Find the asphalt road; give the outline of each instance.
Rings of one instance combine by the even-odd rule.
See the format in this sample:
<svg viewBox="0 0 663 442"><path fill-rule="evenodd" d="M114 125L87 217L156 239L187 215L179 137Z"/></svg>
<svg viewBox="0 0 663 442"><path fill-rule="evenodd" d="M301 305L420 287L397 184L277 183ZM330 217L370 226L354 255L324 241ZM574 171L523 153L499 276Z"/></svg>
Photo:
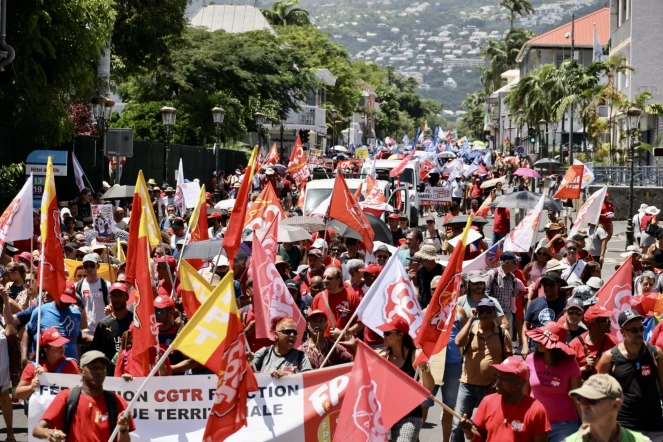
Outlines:
<svg viewBox="0 0 663 442"><path fill-rule="evenodd" d="M626 221L619 221L614 223L614 235L609 244L603 269L602 276L603 281L607 281L614 272L614 266L622 262L623 259L618 255L625 250L625 241ZM439 421L442 409L437 404L429 410L428 425L421 431L420 438L420 442L437 442L441 441L441 427ZM19 442L27 442L27 418L22 409L17 406L14 411L14 424L16 439ZM0 440L4 440L6 433L6 427L4 419L0 419ZM489 238L492 231L492 218L489 218L489 222L483 230ZM542 227L547 221L547 216L545 213L541 223ZM441 228L441 222L442 218L437 218L438 228ZM540 233L538 238L542 238L544 233Z"/></svg>

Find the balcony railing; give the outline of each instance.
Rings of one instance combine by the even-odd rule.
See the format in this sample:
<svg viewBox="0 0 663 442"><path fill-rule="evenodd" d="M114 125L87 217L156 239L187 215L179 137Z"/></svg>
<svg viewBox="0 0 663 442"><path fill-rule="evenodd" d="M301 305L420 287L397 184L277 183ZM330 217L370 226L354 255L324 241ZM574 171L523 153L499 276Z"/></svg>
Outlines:
<svg viewBox="0 0 663 442"><path fill-rule="evenodd" d="M595 176L595 184L599 185L603 184L615 186L628 186L630 182L630 166L596 166L592 169ZM634 186L641 186L663 187L663 174L663 170L657 166L636 166L634 173Z"/></svg>
<svg viewBox="0 0 663 442"><path fill-rule="evenodd" d="M611 48L616 48L631 35L631 23L630 19L623 22L622 26L619 27L611 36Z"/></svg>
<svg viewBox="0 0 663 442"><path fill-rule="evenodd" d="M326 109L314 106L302 105L300 111L291 111L288 115L285 123L286 127L291 126L298 129L305 128L311 128L315 127L320 128L326 128Z"/></svg>

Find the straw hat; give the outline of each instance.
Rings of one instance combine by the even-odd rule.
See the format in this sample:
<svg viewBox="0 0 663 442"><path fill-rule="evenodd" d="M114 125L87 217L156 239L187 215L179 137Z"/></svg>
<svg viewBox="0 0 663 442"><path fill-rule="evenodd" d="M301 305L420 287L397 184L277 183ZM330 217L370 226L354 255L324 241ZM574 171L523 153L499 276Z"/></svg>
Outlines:
<svg viewBox="0 0 663 442"><path fill-rule="evenodd" d="M415 258L417 258L421 260L431 260L435 261L437 259L437 255L435 247L431 245L425 245L421 247L419 251L415 253Z"/></svg>

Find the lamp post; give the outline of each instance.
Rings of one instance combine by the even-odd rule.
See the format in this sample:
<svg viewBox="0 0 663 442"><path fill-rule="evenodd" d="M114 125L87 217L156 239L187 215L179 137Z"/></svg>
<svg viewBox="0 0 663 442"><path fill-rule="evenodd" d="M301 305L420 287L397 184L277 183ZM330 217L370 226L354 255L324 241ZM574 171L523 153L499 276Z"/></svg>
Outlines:
<svg viewBox="0 0 663 442"><path fill-rule="evenodd" d="M99 133L100 141L98 152L99 159L98 163L99 184L99 188L102 188L102 184L104 180L104 167L105 149L106 133L115 102L102 96L94 96L91 101L93 114L96 121Z"/></svg>
<svg viewBox="0 0 663 442"><path fill-rule="evenodd" d="M631 107L627 112L627 120L628 120L630 136L629 135L630 145L630 170L629 193L627 227L627 232L626 247L634 243L633 216L633 204L634 197L633 193L634 189L634 176L635 148L640 145L638 133L639 121L641 113L641 110L635 107Z"/></svg>
<svg viewBox="0 0 663 442"><path fill-rule="evenodd" d="M214 191L215 199L217 202L220 198L219 191L219 181L218 166L218 151L220 147L220 139L221 127L223 123L225 116L225 110L217 105L211 110L215 127L215 132L216 140L214 152L215 166L215 171L216 185Z"/></svg>
<svg viewBox="0 0 663 442"><path fill-rule="evenodd" d="M265 118L264 114L260 112L256 112L254 115L254 119L258 136L258 145L261 150L262 148L262 136L261 138L262 127L265 122Z"/></svg>
<svg viewBox="0 0 663 442"><path fill-rule="evenodd" d="M170 141L174 125L175 125L177 113L177 109L168 106L164 106L161 110L162 122L164 126L165 136L165 151L164 174L164 182L168 182L169 178L170 149Z"/></svg>
<svg viewBox="0 0 663 442"><path fill-rule="evenodd" d="M280 123L280 154L279 156L281 164L284 164L285 160L285 153L283 143L284 130L287 119L285 116L281 118Z"/></svg>
<svg viewBox="0 0 663 442"><path fill-rule="evenodd" d="M501 152L504 153L503 132L504 132L505 124L505 120L506 116L504 115L501 116L500 134L500 138L499 140L501 148Z"/></svg>
<svg viewBox="0 0 663 442"><path fill-rule="evenodd" d="M338 114L337 110L335 108L333 109L332 110L332 115L333 129L332 144L331 142L332 147L336 145L336 121ZM324 153L327 154L327 152Z"/></svg>
<svg viewBox="0 0 663 442"><path fill-rule="evenodd" d="M547 127L547 121L543 119L540 119L538 123L539 127L540 143L539 150L539 154L540 158L544 158L544 154L546 153L544 149L543 142L543 137Z"/></svg>

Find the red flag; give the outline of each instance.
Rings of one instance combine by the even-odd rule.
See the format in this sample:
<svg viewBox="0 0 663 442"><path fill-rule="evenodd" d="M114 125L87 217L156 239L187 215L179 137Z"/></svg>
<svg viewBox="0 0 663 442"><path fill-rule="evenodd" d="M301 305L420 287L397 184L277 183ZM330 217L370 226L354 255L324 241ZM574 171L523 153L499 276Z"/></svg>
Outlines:
<svg viewBox="0 0 663 442"><path fill-rule="evenodd" d="M256 200L249 207L246 214L245 229L250 229L254 231L265 227L275 219L283 220L285 217L280 201L271 183L269 181Z"/></svg>
<svg viewBox="0 0 663 442"><path fill-rule="evenodd" d="M614 336L622 343L623 339L618 322L618 316L623 311L631 308L630 300L633 293L632 287L633 255L630 255L628 258L601 288L596 295L598 299L595 306L603 310L608 310L614 312L610 318L611 326L610 334Z"/></svg>
<svg viewBox="0 0 663 442"><path fill-rule="evenodd" d="M279 163L279 155L276 142L275 142L271 148L267 156L265 163L267 165L274 165Z"/></svg>
<svg viewBox="0 0 663 442"><path fill-rule="evenodd" d="M64 256L63 246L61 240L60 212L58 206L53 170L52 157L48 156L47 167L41 206L41 232L42 252L38 278L40 282L42 289L47 291L57 302L65 290L67 281L65 273Z"/></svg>
<svg viewBox="0 0 663 442"><path fill-rule="evenodd" d="M428 361L431 356L438 353L447 346L452 330L462 277L462 268L468 233L471 227L474 215L470 215L465 228L460 239L455 247L427 308L422 326L415 342L422 352L415 362L415 366L423 362Z"/></svg>
<svg viewBox="0 0 663 442"><path fill-rule="evenodd" d="M394 365L380 356L363 342L358 340L354 362L337 422L333 442L387 440L387 432L398 421L430 396L429 391Z"/></svg>
<svg viewBox="0 0 663 442"><path fill-rule="evenodd" d="M360 200L362 194L363 182L359 184L359 186L354 195L355 200L358 201Z"/></svg>
<svg viewBox="0 0 663 442"><path fill-rule="evenodd" d="M394 178L400 176L403 172L405 169L407 165L412 159L416 150L417 149L412 149L412 151L404 158L401 161L397 166L390 171L390 177Z"/></svg>
<svg viewBox="0 0 663 442"><path fill-rule="evenodd" d="M265 250L268 258L272 261L274 261L277 253L278 247L278 237L279 219L275 218L270 224L267 229L264 233L258 233L258 238L262 246Z"/></svg>
<svg viewBox="0 0 663 442"><path fill-rule="evenodd" d="M307 164L307 160L303 150L303 145L299 136L298 135L290 157L287 171L289 172L298 186L307 181L307 180L310 175L310 171Z"/></svg>
<svg viewBox="0 0 663 442"><path fill-rule="evenodd" d="M254 295L253 308L256 319L255 324L255 334L258 339L267 338L275 342L275 336L271 329L271 321L277 317L285 317L293 319L296 324L298 332L295 348L300 346L306 327L306 323L301 312L296 304L274 264L274 260L268 256L267 251L255 235L252 247L252 256L251 267L254 283Z"/></svg>
<svg viewBox="0 0 663 442"><path fill-rule="evenodd" d="M150 274L149 255L149 243L147 223L147 217L143 216L140 220L135 253L135 263L136 274L134 290L135 306L132 335L132 354L137 367L141 367L143 372L139 374L133 372L134 376L143 377L149 375L150 365L153 361L149 361L149 349L157 344L157 337L160 330L155 316L153 290Z"/></svg>
<svg viewBox="0 0 663 442"><path fill-rule="evenodd" d="M420 164L420 180L422 181L427 177L429 173L435 169L436 167L434 163L428 160L423 160Z"/></svg>
<svg viewBox="0 0 663 442"><path fill-rule="evenodd" d="M332 193L328 215L329 218L337 219L356 231L362 236L362 240L366 246L368 250L373 251L373 239L375 234L359 205L350 191L340 171L337 175Z"/></svg>
<svg viewBox="0 0 663 442"><path fill-rule="evenodd" d="M206 193L204 184L202 185L200 190L198 202L189 220L190 230L189 240L187 244L200 241L204 241L209 239L208 223L207 216ZM189 263L197 270L201 269L204 265L204 261L201 259L188 259Z"/></svg>
<svg viewBox="0 0 663 442"><path fill-rule="evenodd" d="M553 196L553 198L569 199L576 199L580 198L583 171L585 166L581 165L573 165L569 167L557 191Z"/></svg>
<svg viewBox="0 0 663 442"><path fill-rule="evenodd" d="M487 218L487 216L490 211L490 205L492 201L492 194L489 194L485 201L484 201L475 214L475 216L479 216L485 218Z"/></svg>
<svg viewBox="0 0 663 442"><path fill-rule="evenodd" d="M247 209L248 196L255 169L254 169L258 155L259 148L256 144L248 164L239 190L233 210L231 214L228 227L222 245L226 252L231 265L234 263L235 257L240 246L242 233Z"/></svg>

